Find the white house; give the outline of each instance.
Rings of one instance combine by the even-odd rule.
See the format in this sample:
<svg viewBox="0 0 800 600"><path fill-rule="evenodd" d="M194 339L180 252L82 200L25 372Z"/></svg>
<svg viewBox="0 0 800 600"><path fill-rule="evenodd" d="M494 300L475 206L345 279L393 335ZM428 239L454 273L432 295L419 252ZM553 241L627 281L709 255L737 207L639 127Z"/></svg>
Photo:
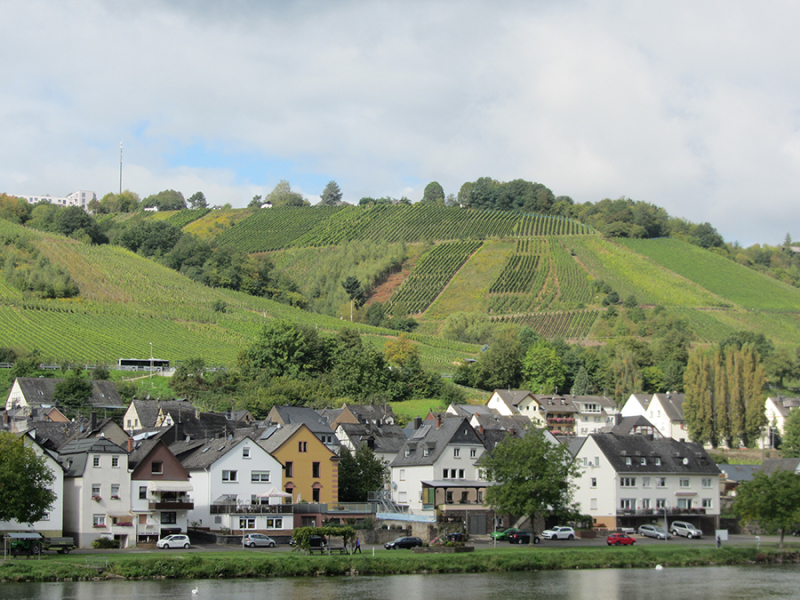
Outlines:
<svg viewBox="0 0 800 600"><path fill-rule="evenodd" d="M130 502L131 497L127 450L102 437L73 440L63 446L59 454L59 460L65 469L64 490L64 535L73 536L78 547L89 547L92 541L101 537L116 539L121 548L135 546L135 525Z"/></svg>
<svg viewBox="0 0 800 600"><path fill-rule="evenodd" d="M86 210L89 202L96 200L96 196L95 192L84 190L79 190L64 197L55 197L47 195L38 195L16 194L13 196L24 199L31 204L37 204L41 202L45 202L66 207L73 206L78 206Z"/></svg>
<svg viewBox="0 0 800 600"><path fill-rule="evenodd" d="M700 445L667 438L654 439L643 435L618 435L610 433L599 433L588 436L575 454L582 475L576 480L575 498L582 513L593 517L595 526L611 529L622 527L637 528L640 524L655 523L664 526L664 519L688 521L709 533L717 528L720 511L719 468Z"/></svg>
<svg viewBox="0 0 800 600"><path fill-rule="evenodd" d="M765 402L765 415L767 419L768 426L765 430L764 434L758 441L759 447L764 448L775 448L776 433L780 436L785 435L785 424L790 412L800 406L800 398L785 398L781 396L776 397L770 396Z"/></svg>
<svg viewBox="0 0 800 600"><path fill-rule="evenodd" d="M184 468L189 472L193 489L194 508L190 519L216 530L223 528L239 533L249 530L256 530L267 533L282 533L293 528L293 517L290 506L284 507L281 500L288 495L281 491L283 486L283 465L254 441L248 432L241 431L227 438L213 439L199 446L186 458L181 461Z"/></svg>
<svg viewBox="0 0 800 600"><path fill-rule="evenodd" d="M599 432L603 428L614 424L615 418L620 412L613 399L603 396L571 396L572 403L577 408L577 412L575 416L575 434L579 436L584 436Z"/></svg>
<svg viewBox="0 0 800 600"><path fill-rule="evenodd" d="M538 406L532 393L526 390L505 390L495 389L487 403L487 407L498 412L499 414L507 416L518 414L525 414L519 407L520 403L527 402L527 403L534 402Z"/></svg>
<svg viewBox="0 0 800 600"><path fill-rule="evenodd" d="M649 420L664 437L674 439L679 441L688 439L688 432L683 414L683 407L684 395L671 392L664 394L653 394L652 396L639 394L631 395L621 409L621 417L644 416Z"/></svg>

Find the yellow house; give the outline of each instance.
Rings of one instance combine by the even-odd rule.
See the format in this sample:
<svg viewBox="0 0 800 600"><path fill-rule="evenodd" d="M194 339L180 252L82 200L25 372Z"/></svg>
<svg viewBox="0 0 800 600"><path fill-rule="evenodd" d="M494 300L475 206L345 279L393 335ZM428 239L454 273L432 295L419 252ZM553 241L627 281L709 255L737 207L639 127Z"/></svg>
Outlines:
<svg viewBox="0 0 800 600"><path fill-rule="evenodd" d="M284 465L283 484L285 492L292 494L292 500L295 504L300 501L315 503L338 503L338 465L339 457L333 452L304 424L299 423L286 426L275 426L268 429L259 441L259 445Z"/></svg>

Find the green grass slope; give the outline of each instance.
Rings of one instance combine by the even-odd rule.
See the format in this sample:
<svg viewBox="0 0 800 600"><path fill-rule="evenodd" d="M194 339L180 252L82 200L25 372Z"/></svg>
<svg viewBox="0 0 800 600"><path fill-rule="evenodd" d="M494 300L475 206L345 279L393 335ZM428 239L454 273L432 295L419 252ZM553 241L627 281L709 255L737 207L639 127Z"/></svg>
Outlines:
<svg viewBox="0 0 800 600"><path fill-rule="evenodd" d="M68 269L81 291L80 297L68 300L44 300L27 297L0 278L0 345L23 351L40 350L46 359L60 360L116 362L118 358L149 357L150 342L157 357L178 361L202 355L209 364L233 365L240 350L256 337L268 317L285 318L330 331L352 328L368 335L368 340L379 346L397 333L303 311L265 299L225 290L207 288L175 272L121 248L112 246L90 246L74 240L31 230L0 220L0 237L8 239L23 237L54 264ZM415 334L412 339L420 345L423 365L449 372L453 362L475 354L476 347ZM220 300L228 305L227 313L215 312L212 305Z"/></svg>

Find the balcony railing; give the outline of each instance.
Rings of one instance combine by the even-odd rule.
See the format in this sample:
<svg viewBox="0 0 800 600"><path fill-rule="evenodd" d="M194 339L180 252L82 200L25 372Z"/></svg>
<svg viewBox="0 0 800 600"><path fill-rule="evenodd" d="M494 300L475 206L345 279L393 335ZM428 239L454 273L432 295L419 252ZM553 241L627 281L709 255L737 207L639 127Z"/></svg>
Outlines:
<svg viewBox="0 0 800 600"><path fill-rule="evenodd" d="M664 516L666 510L666 515L706 515L706 509L702 508L683 508L671 507L666 509L663 508L637 509L617 509L617 516Z"/></svg>
<svg viewBox="0 0 800 600"><path fill-rule="evenodd" d="M289 514L293 512L292 508L293 504L279 504L275 505L265 504L211 504L211 514L241 514L245 513L250 514Z"/></svg>
<svg viewBox="0 0 800 600"><path fill-rule="evenodd" d="M149 502L149 508L152 509L177 510L183 510L181 509L189 510L194 509L194 504L192 500L188 499L183 499L181 500L162 500Z"/></svg>

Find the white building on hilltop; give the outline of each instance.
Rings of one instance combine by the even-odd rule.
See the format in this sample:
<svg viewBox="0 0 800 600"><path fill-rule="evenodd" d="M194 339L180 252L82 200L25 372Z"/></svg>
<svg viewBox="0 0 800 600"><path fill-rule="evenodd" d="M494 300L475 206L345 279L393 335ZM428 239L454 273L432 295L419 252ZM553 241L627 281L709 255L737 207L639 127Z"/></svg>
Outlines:
<svg viewBox="0 0 800 600"><path fill-rule="evenodd" d="M86 210L89 202L96 199L96 195L94 191L80 190L70 194L65 197L55 197L47 195L37 195L15 194L14 197L24 198L29 204L37 204L40 202L46 202L66 207L74 206L78 206Z"/></svg>

